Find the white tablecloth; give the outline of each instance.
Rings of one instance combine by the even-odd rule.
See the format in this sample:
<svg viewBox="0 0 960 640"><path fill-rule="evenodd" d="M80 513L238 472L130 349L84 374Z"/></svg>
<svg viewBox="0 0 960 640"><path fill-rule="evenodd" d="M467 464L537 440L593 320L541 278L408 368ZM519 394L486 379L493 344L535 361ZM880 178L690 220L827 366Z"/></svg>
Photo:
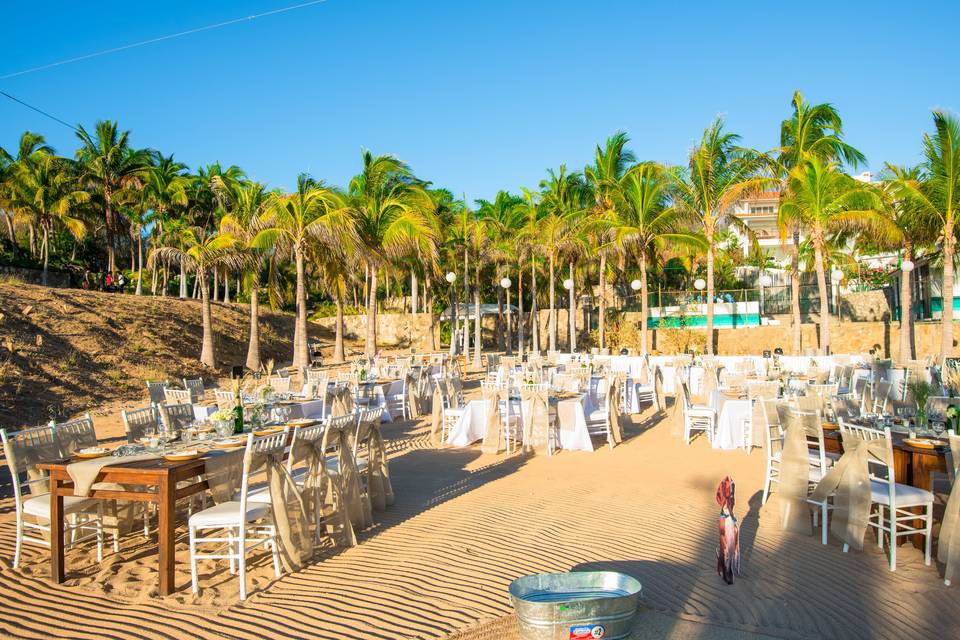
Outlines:
<svg viewBox="0 0 960 640"><path fill-rule="evenodd" d="M483 439L486 422L486 408L483 400L471 400L466 406L462 414L448 435L447 442L453 446L464 447ZM586 396L581 396L580 400L574 400L576 407L574 411L575 423L572 429L564 428L568 425L561 425L559 432L560 448L570 451L576 450L593 451L593 446L587 428L584 406ZM511 415L516 415L522 421L521 402L513 398L511 402Z"/></svg>
<svg viewBox="0 0 960 640"><path fill-rule="evenodd" d="M750 420L752 408L751 401L746 399L740 400L727 398L719 391L714 391L711 402L711 406L718 411L718 417L712 445L716 449L735 449L744 447L744 421Z"/></svg>

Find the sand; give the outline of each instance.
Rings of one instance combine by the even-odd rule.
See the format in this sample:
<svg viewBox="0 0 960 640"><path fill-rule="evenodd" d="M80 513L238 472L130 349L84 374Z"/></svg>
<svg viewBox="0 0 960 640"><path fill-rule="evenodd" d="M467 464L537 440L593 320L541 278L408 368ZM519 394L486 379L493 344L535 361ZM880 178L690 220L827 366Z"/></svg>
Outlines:
<svg viewBox="0 0 960 640"><path fill-rule="evenodd" d="M47 580L48 554L38 547L27 547L22 568L12 570L14 529L11 499L0 501L0 636L23 638L444 638L517 638L506 587L512 579L532 572L611 568L631 574L643 583L643 606L634 637L729 638L755 635L788 638L902 638L949 637L960 624L960 599L955 588L945 588L936 568L923 565L922 555L907 544L900 547L897 572L888 572L883 553L870 543L863 552L842 553L838 543L780 532L776 498L760 507L764 453L713 451L702 437L687 446L670 436L667 419L650 413L635 417L626 442L612 451L598 442L596 452L562 452L553 457L484 456L478 448L430 449L425 420L384 426L397 504L375 516L376 525L361 535L359 546L346 550L325 548L315 564L275 581L266 558L256 559L246 603L237 602L237 583L224 564L201 566L201 596L190 595L186 546L178 546L177 594L163 599L155 596L155 548L136 533L124 538L120 556L109 553L98 566L90 546L67 551L68 585L53 585ZM715 572L717 506L714 499L717 482L728 473L736 480L744 573L733 586L724 585ZM100 436L119 437L118 422L95 417Z"/></svg>

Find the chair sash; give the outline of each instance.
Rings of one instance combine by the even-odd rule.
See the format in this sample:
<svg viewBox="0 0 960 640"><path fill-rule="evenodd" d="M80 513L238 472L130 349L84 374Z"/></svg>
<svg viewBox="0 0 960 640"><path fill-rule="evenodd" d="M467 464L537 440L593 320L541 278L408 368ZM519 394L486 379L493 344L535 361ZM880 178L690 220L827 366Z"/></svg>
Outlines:
<svg viewBox="0 0 960 640"><path fill-rule="evenodd" d="M442 427L443 417L442 413L443 409L443 392L440 385L438 384L434 386L432 402L432 418L430 434L430 439L431 443L434 447L438 447L442 445Z"/></svg>
<svg viewBox="0 0 960 640"><path fill-rule="evenodd" d="M684 422L685 406L688 401L685 382L683 380L683 375L684 369L681 367L676 367L674 380L675 390L670 436L684 438L685 425Z"/></svg>
<svg viewBox="0 0 960 640"><path fill-rule="evenodd" d="M330 392L331 404L331 417L338 417L352 413L354 406L352 394L349 387L339 385Z"/></svg>
<svg viewBox="0 0 960 640"><path fill-rule="evenodd" d="M357 541L354 529L349 519L345 497L340 477L329 473L326 467L326 457L322 439L308 440L296 440L290 452L294 466L301 461L305 463L307 471L302 490L305 506L309 512L322 513L327 504L331 504L333 518L336 526L342 533L342 545L349 547L356 546Z"/></svg>
<svg viewBox="0 0 960 640"><path fill-rule="evenodd" d="M407 372L404 377L407 396L407 404L410 416L413 419L419 417L421 413L420 402L418 391L418 382L413 373Z"/></svg>
<svg viewBox="0 0 960 640"><path fill-rule="evenodd" d="M534 452L545 455L549 452L550 418L547 390L536 388L522 390L521 395L521 405L523 417L523 452Z"/></svg>
<svg viewBox="0 0 960 640"><path fill-rule="evenodd" d="M353 421L345 426L335 426L334 422L330 423L326 431L327 445L325 449L335 445L337 450L341 489L348 517L353 526L354 530L363 530L372 525L372 510L369 497L364 495L361 488L360 475L354 455L352 445L356 433L357 423Z"/></svg>
<svg viewBox="0 0 960 640"><path fill-rule="evenodd" d="M501 399L509 403L509 399L505 391L494 389L483 389L483 400L486 411L486 421L481 448L483 454L498 454L504 447L504 440L502 432L499 406Z"/></svg>
<svg viewBox="0 0 960 640"><path fill-rule="evenodd" d="M655 366L653 374L654 382L654 389L658 412L661 413L665 412L666 406L665 394L663 387L663 376L662 371L659 366Z"/></svg>
<svg viewBox="0 0 960 640"><path fill-rule="evenodd" d="M864 536L867 528L871 505L871 484L869 470L869 463L871 459L877 460L889 466L894 462L889 457L889 443L886 438L866 440L851 432L846 431L842 434L844 454L824 476L811 496L811 500L822 501L833 495L833 506L830 526L831 532L847 544L858 550L862 550Z"/></svg>
<svg viewBox="0 0 960 640"><path fill-rule="evenodd" d="M623 386L625 380L622 374L608 377L608 387L606 400L608 409L607 413L608 425L608 443L612 446L620 444L622 440L622 428L625 417L621 412L619 401L619 391Z"/></svg>
<svg viewBox="0 0 960 640"><path fill-rule="evenodd" d="M380 427L379 415L371 419L363 420L359 423L357 439L358 449L363 446L366 450L367 458L366 476L369 500L373 509L382 511L394 503L394 495L390 479L385 446Z"/></svg>
<svg viewBox="0 0 960 640"><path fill-rule="evenodd" d="M807 500L809 494L810 464L809 451L807 437L820 438L822 433L817 414L798 414L789 409L780 414L781 423L785 425L785 438L780 471L780 488L781 528L799 533L810 535L812 531Z"/></svg>
<svg viewBox="0 0 960 640"><path fill-rule="evenodd" d="M960 481L955 476L953 484L945 509L942 521L938 545L937 559L945 565L944 579L952 582L960 573L957 568L960 563ZM951 435L949 439L952 456L952 464L956 465L960 460L960 435Z"/></svg>
<svg viewBox="0 0 960 640"><path fill-rule="evenodd" d="M244 449L238 449L233 451L223 451L213 450L209 452L205 460L204 476L207 481L209 490L214 503L218 504L235 500L237 492L241 484L243 468Z"/></svg>
<svg viewBox="0 0 960 640"><path fill-rule="evenodd" d="M283 449L267 452L256 452L249 449L245 453L251 457L249 468L251 473L265 468L271 503L271 518L276 529L280 559L285 571L297 571L313 556L313 537L310 533L310 520L304 499L283 461Z"/></svg>

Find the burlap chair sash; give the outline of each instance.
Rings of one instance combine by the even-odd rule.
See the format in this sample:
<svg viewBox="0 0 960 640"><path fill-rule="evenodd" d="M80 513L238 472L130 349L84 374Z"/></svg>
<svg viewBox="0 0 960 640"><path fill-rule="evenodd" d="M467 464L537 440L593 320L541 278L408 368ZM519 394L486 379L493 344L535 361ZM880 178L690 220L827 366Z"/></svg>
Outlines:
<svg viewBox="0 0 960 640"><path fill-rule="evenodd" d="M661 368L657 366L655 366L653 373L655 398L656 400L658 412L663 413L666 409L666 400L663 385L663 374Z"/></svg>
<svg viewBox="0 0 960 640"><path fill-rule="evenodd" d="M406 372L404 377L407 396L406 400L410 417L414 419L421 415L420 398L418 390L418 381L412 372Z"/></svg>
<svg viewBox="0 0 960 640"><path fill-rule="evenodd" d="M353 452L353 442L356 436L357 422L351 420L349 424L343 425L331 421L326 434L327 442L326 451L332 446L336 446L339 467L340 485L348 517L353 526L354 530L363 530L372 525L372 509L369 498L362 493L360 473Z"/></svg>
<svg viewBox="0 0 960 640"><path fill-rule="evenodd" d="M284 450L265 452L256 452L248 449L245 455L250 456L249 470L252 474L265 469L271 504L270 516L276 529L280 562L287 571L297 571L313 556L313 537L310 532L310 520L304 499L283 461Z"/></svg>
<svg viewBox="0 0 960 640"><path fill-rule="evenodd" d="M442 416L443 407L442 400L444 392L440 383L434 386L432 405L432 415L430 435L430 441L433 447L438 447L442 445L442 430L443 414Z"/></svg>
<svg viewBox="0 0 960 640"><path fill-rule="evenodd" d="M810 476L810 461L808 443L808 438L822 439L822 428L817 414L799 413L778 405L781 423L784 427L784 446L782 456L780 475L780 489L781 527L786 530L807 534L812 534L808 501Z"/></svg>
<svg viewBox="0 0 960 640"><path fill-rule="evenodd" d="M331 417L337 417L352 414L354 406L353 397L349 387L337 385L330 393L331 409Z"/></svg>
<svg viewBox="0 0 960 640"><path fill-rule="evenodd" d="M501 428L500 407L500 401L510 402L505 390L491 389L483 389L483 402L486 412L486 420L481 449L484 454L496 454L503 450L505 445Z"/></svg>
<svg viewBox="0 0 960 640"><path fill-rule="evenodd" d="M621 374L608 377L608 387L606 399L607 403L608 434L607 435L608 443L612 446L616 446L622 442L622 430L625 417L621 412L621 408L619 402L620 390L625 382L625 377Z"/></svg>
<svg viewBox="0 0 960 640"><path fill-rule="evenodd" d="M945 565L944 580L952 582L960 573L960 520L960 483L955 474L953 485L944 512L938 544L937 559ZM953 434L950 438L950 447L952 455L952 463L955 467L960 461L960 436Z"/></svg>
<svg viewBox="0 0 960 640"><path fill-rule="evenodd" d="M340 532L341 539L340 543L348 547L357 545L356 535L347 513L344 495L339 475L332 475L328 472L323 439L306 440L301 438L294 443L290 453L293 468L303 461L307 472L301 491L307 511L322 517L329 503L334 530ZM322 532L316 530L314 538L318 540Z"/></svg>
<svg viewBox="0 0 960 640"><path fill-rule="evenodd" d="M833 495L833 506L830 530L845 543L858 550L862 550L864 535L868 525L871 503L871 484L869 470L869 463L872 459L892 466L892 460L889 456L889 444L886 439L866 440L851 432L843 432L844 454L824 476L811 496L811 500L822 501Z"/></svg>
<svg viewBox="0 0 960 640"><path fill-rule="evenodd" d="M390 479L385 445L380 428L379 416L374 418L361 421L358 427L357 444L357 452L362 448L366 451L368 463L365 472L369 499L373 509L382 511L394 503L394 495Z"/></svg>
<svg viewBox="0 0 960 640"><path fill-rule="evenodd" d="M546 455L549 451L549 443L551 423L548 392L543 389L536 388L521 390L521 403L523 426L523 451Z"/></svg>

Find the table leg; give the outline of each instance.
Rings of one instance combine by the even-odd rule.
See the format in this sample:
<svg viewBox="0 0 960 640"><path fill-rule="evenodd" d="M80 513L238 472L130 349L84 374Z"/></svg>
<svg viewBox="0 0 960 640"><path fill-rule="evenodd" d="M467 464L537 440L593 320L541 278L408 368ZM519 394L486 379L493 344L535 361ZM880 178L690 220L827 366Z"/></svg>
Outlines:
<svg viewBox="0 0 960 640"><path fill-rule="evenodd" d="M911 471L912 471L911 484L916 487L927 490L932 492L931 471L937 471L946 473L946 465L945 458L941 456L924 454L913 452ZM918 534L911 536L914 547L921 550L925 550L925 541L924 536ZM914 520L912 526L921 528L924 524L922 520ZM923 508L914 508L915 512L922 513Z"/></svg>
<svg viewBox="0 0 960 640"><path fill-rule="evenodd" d="M54 478L50 478L50 522L51 566L51 580L56 583L61 583L65 580L64 553L64 508L63 495L58 492L60 482Z"/></svg>
<svg viewBox="0 0 960 640"><path fill-rule="evenodd" d="M175 527L176 523L175 510L175 483L169 475L160 481L158 488L158 536L159 558L159 591L161 595L171 595L175 589L174 569L175 565Z"/></svg>

